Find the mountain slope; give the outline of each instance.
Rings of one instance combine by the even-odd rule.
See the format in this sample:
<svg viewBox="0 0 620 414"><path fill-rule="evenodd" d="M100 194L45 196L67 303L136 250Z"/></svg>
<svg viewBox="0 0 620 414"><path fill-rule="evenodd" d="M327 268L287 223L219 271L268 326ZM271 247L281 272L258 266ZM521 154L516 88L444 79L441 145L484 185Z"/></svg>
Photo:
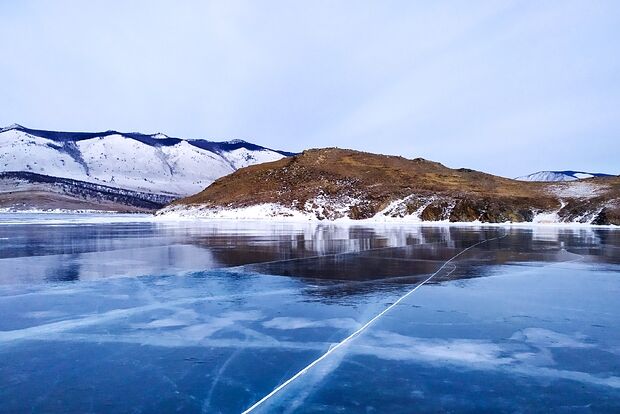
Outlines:
<svg viewBox="0 0 620 414"><path fill-rule="evenodd" d="M266 216L292 216L323 219L334 219L346 217L353 219L379 219L402 218L417 221L450 221L515 222L570 221L600 224L620 224L620 178L598 178L571 183L541 183L517 181L467 169L450 169L441 164L421 159L408 159L333 148L304 151L299 155L269 163L247 167L217 181L196 195L176 201L158 213L170 215L195 215L209 217L237 217L258 218Z"/></svg>
<svg viewBox="0 0 620 414"><path fill-rule="evenodd" d="M599 173L593 173L578 171L567 170L565 171L541 171L528 175L515 178L516 180L525 181L552 182L575 181L575 180L598 177L613 177L609 174Z"/></svg>
<svg viewBox="0 0 620 414"><path fill-rule="evenodd" d="M149 212L157 209L172 201L172 197L115 188L92 183L25 172L0 172L0 209L12 211L29 210L86 210L132 212Z"/></svg>
<svg viewBox="0 0 620 414"><path fill-rule="evenodd" d="M218 178L230 173L239 168L258 163L276 160L293 154L286 152L273 150L243 141L215 142L204 140L186 140L159 134L124 133L111 131L89 133L79 132L61 132L30 129L19 125L13 125L0 130L0 171L21 171L94 183L135 191L162 194L178 197L191 194L201 190Z"/></svg>

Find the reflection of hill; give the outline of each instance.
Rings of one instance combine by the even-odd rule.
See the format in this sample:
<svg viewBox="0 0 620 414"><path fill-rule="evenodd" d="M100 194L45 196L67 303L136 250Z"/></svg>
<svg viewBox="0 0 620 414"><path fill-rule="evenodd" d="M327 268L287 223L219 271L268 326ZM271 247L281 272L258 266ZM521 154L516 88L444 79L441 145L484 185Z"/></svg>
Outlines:
<svg viewBox="0 0 620 414"><path fill-rule="evenodd" d="M481 240L508 233L508 237L481 245L455 260L457 266L450 278L466 278L484 276L491 266L512 263L565 261L570 253L584 256L581 261L603 263L620 263L620 232L606 229L575 229L551 227L523 228L429 226L352 226L295 224L186 222L169 224L155 223L128 223L77 225L22 225L0 226L0 283L38 281L91 280L113 276L167 275L221 268L244 266L236 270L293 277L318 283L338 284L343 281L354 282L348 289L377 289L379 280L385 285L398 286L418 281L421 276L433 273L440 265L463 249ZM434 281L443 280L440 274Z"/></svg>
<svg viewBox="0 0 620 414"><path fill-rule="evenodd" d="M553 232L554 237L540 238L540 232L525 228L501 229L497 228L475 231L470 228L436 227L432 228L416 228L410 233L403 229L404 236L399 239L413 243L405 246L371 248L367 250L339 252L320 256L286 255L292 258L247 265L246 270L265 274L295 277L323 287L317 290L311 288L307 293L312 296L338 297L353 294L362 294L380 289L392 289L400 286L418 283L439 269L441 265L463 249L480 240L508 232L508 237L486 243L470 250L455 260L433 279L433 283L449 280L481 277L497 273L497 266L522 263L558 263L576 260L613 263L618 260L604 252L618 248L601 244L602 235L610 238L607 230L584 230L562 229ZM277 248L287 250L287 243L280 243ZM380 230L373 237L378 240L382 238ZM421 240L433 240L422 245Z"/></svg>

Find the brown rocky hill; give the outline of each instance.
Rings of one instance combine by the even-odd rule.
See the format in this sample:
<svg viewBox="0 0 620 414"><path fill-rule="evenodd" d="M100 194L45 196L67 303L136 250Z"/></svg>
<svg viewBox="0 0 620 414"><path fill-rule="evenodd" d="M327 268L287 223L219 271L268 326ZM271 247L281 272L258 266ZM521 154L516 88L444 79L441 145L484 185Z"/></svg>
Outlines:
<svg viewBox="0 0 620 414"><path fill-rule="evenodd" d="M218 180L198 194L175 201L160 213L168 213L194 207L194 211L214 213L227 209L238 209L264 204L274 204L323 219L334 219L345 217L364 219L377 216L398 217L416 217L425 221L448 220L454 222L470 221L497 222L526 222L546 217L552 221L582 222L596 224L620 224L620 177L600 178L561 183L545 183L517 181L467 169L451 169L441 164L419 158L411 160L402 157L381 155L335 148L307 150L298 155L273 162L246 167Z"/></svg>

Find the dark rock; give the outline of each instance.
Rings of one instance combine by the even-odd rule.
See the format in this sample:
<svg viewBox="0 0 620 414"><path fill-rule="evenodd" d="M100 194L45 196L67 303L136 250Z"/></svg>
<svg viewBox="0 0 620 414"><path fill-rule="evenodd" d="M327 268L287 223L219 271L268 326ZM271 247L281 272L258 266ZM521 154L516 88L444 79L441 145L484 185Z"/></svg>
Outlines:
<svg viewBox="0 0 620 414"><path fill-rule="evenodd" d="M439 202L433 202L423 210L420 216L423 221L438 221L447 219L449 214L448 207L449 209L449 204L444 201Z"/></svg>
<svg viewBox="0 0 620 414"><path fill-rule="evenodd" d="M606 207L599 212L593 220L591 224L602 225L620 225L620 209L616 208Z"/></svg>
<svg viewBox="0 0 620 414"><path fill-rule="evenodd" d="M364 204L359 204L354 206L350 208L349 215L350 218L355 220L360 219L365 219L373 217L376 213L375 208L369 203Z"/></svg>
<svg viewBox="0 0 620 414"><path fill-rule="evenodd" d="M450 214L449 220L452 222L467 222L474 221L478 219L482 213L482 206L470 200L466 199L464 200L458 200L456 204L452 210Z"/></svg>

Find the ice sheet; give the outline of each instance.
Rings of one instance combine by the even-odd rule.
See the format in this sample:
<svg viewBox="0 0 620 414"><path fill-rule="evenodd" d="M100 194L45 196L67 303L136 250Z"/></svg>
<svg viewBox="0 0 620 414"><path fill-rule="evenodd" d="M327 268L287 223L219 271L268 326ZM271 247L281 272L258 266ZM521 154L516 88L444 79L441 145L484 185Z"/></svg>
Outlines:
<svg viewBox="0 0 620 414"><path fill-rule="evenodd" d="M112 223L16 224L0 226L0 402L6 411L62 412L242 412L390 307L389 311L259 407L264 412L371 411L409 412L412 406L424 411L514 411L523 407L528 411L590 406L595 411L614 411L620 407L619 369L620 335L615 327L620 289L620 232L604 229L395 226L357 226L244 223L156 223L151 221ZM479 244L444 266L447 260L478 242L506 234L505 238ZM443 271L403 300L396 302L443 266ZM535 393L537 407L528 402Z"/></svg>

